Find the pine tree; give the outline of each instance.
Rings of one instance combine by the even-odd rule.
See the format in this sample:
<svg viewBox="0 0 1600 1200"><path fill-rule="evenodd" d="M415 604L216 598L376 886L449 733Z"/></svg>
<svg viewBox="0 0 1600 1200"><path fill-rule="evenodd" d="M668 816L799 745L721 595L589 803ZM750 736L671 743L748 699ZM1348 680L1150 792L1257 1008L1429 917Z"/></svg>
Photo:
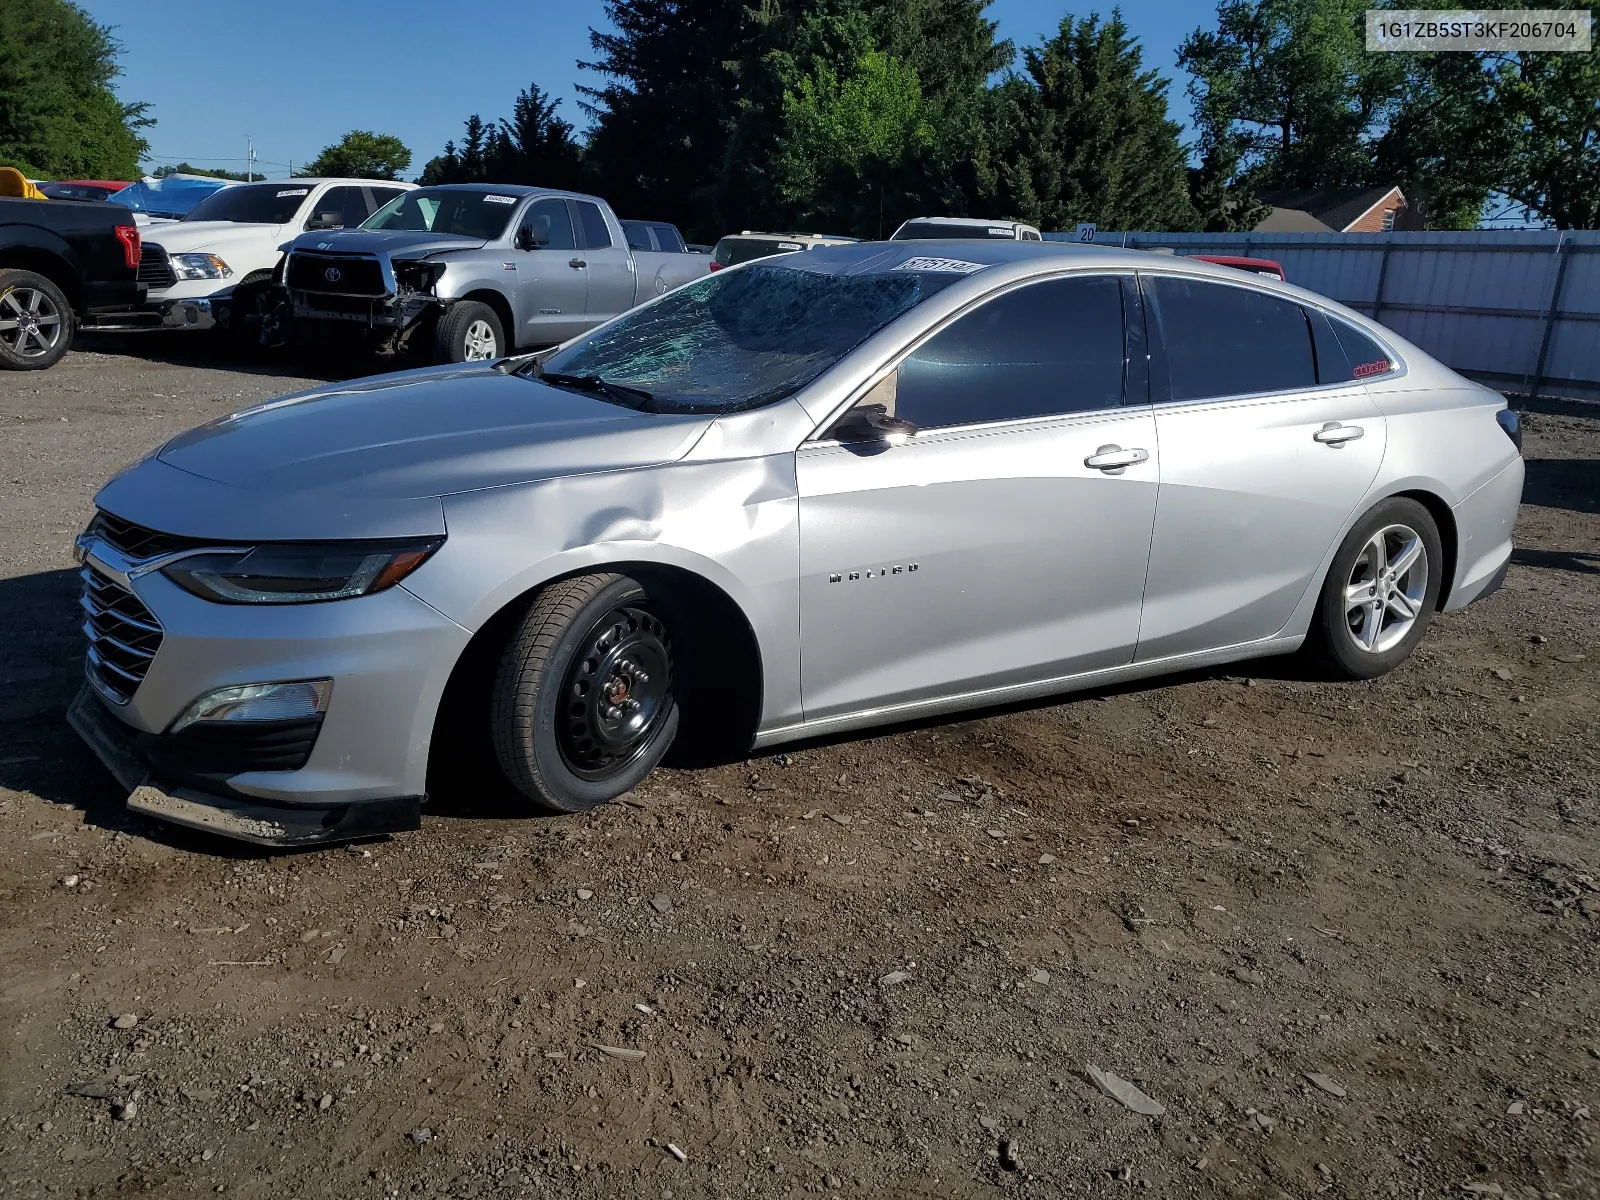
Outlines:
<svg viewBox="0 0 1600 1200"><path fill-rule="evenodd" d="M494 181L559 188L581 188L584 182L581 149L573 137L573 126L556 115L560 100L553 100L534 83L517 96L511 120L501 119L497 129L490 134L486 154L488 178Z"/></svg>
<svg viewBox="0 0 1600 1200"><path fill-rule="evenodd" d="M674 221L693 239L714 239L724 231L710 206L736 105L736 80L730 68L753 22L743 0L606 0L606 14L615 32L590 31L596 60L579 64L607 78L601 88L581 88L585 110L595 119L585 151L595 188L624 216Z"/></svg>

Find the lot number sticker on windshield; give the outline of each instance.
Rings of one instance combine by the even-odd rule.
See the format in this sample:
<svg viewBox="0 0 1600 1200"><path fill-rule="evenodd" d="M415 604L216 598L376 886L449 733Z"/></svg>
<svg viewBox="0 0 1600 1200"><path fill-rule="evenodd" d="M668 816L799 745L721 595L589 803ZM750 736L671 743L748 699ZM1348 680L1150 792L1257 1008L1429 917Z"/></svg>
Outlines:
<svg viewBox="0 0 1600 1200"><path fill-rule="evenodd" d="M305 188L291 189L280 190L276 192L276 198L303 196L308 194L309 189Z"/></svg>
<svg viewBox="0 0 1600 1200"><path fill-rule="evenodd" d="M489 203L510 205L516 203L516 198L514 197L495 194L488 194L483 197L484 202Z"/></svg>
<svg viewBox="0 0 1600 1200"><path fill-rule="evenodd" d="M983 264L949 258L931 257L913 257L892 269L898 271L927 271L969 274L983 269Z"/></svg>

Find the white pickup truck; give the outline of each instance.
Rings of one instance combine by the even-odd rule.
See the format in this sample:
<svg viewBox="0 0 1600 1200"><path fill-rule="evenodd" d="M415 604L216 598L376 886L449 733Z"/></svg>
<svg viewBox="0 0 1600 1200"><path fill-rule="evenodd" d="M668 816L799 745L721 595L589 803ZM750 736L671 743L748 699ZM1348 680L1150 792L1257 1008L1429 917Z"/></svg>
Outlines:
<svg viewBox="0 0 1600 1200"><path fill-rule="evenodd" d="M283 243L304 230L327 231L360 223L414 184L366 179L291 178L286 180L240 184L219 189L195 205L181 221L146 226L137 280L149 287L146 304L96 328L123 331L167 328L210 329L222 319L239 329L263 311Z"/></svg>
<svg viewBox="0 0 1600 1200"><path fill-rule="evenodd" d="M595 196L517 185L457 184L417 189L395 199L358 229L298 236L288 247L282 280L292 306L294 336L298 343L359 341L380 353L417 352L445 363L494 358L520 348L560 343L711 270L710 257L686 251L630 248L630 238L608 204Z"/></svg>

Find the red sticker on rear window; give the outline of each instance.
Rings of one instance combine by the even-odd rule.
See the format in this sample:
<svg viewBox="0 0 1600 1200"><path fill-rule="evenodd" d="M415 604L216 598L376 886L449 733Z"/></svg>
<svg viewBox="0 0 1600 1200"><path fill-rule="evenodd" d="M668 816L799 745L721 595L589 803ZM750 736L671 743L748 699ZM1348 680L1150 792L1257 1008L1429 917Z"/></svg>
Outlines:
<svg viewBox="0 0 1600 1200"><path fill-rule="evenodd" d="M1376 361L1360 364L1355 366L1352 373L1355 378L1361 378L1387 372L1392 367L1388 359L1381 359Z"/></svg>

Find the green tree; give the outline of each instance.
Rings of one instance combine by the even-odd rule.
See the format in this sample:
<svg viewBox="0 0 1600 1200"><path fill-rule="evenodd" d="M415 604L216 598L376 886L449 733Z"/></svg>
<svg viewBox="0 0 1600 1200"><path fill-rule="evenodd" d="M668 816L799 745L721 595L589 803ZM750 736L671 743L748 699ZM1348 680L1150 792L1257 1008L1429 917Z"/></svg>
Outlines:
<svg viewBox="0 0 1600 1200"><path fill-rule="evenodd" d="M154 177L159 178L177 174L206 176L230 180L243 181L247 179L247 173L228 171L223 169L207 168L194 166L185 161L174 165L164 165L155 169L152 173ZM260 178L259 172L248 177L253 178Z"/></svg>
<svg viewBox="0 0 1600 1200"><path fill-rule="evenodd" d="M483 182L488 180L488 153L495 132L492 126L484 122L480 115L474 113L465 120L463 141L459 149L453 141L446 142L444 154L428 161L419 178L420 184L431 185L470 182Z"/></svg>
<svg viewBox="0 0 1600 1200"><path fill-rule="evenodd" d="M502 119L490 138L486 153L488 176L492 181L563 188L578 188L584 185L584 166L580 145L573 139L573 126L556 115L560 100L553 100L534 83L516 97L511 120Z"/></svg>
<svg viewBox="0 0 1600 1200"><path fill-rule="evenodd" d="M1001 170L1015 181L1026 180L1026 190L1009 197L1010 207L1045 228L1062 229L1087 220L1112 229L1184 230L1197 227L1199 218L1188 196L1187 155L1179 140L1180 127L1167 116L1167 80L1143 66L1142 51L1117 12L1109 19L1064 17L1055 35L1024 51L1026 78L1011 81L1003 100L1014 108L1011 138L998 128L992 134Z"/></svg>
<svg viewBox="0 0 1600 1200"><path fill-rule="evenodd" d="M326 147L300 174L313 177L338 177L395 180L410 166L412 156L410 150L396 137L363 130L354 130L345 134L338 143Z"/></svg>
<svg viewBox="0 0 1600 1200"><path fill-rule="evenodd" d="M153 123L145 114L147 105L121 103L111 87L120 70L116 62L118 47L108 27L95 24L79 7L64 0L5 0L0 6L0 163L20 167L26 174L44 177L138 179L139 161L149 146L140 131Z"/></svg>
<svg viewBox="0 0 1600 1200"><path fill-rule="evenodd" d="M713 240L724 231L712 206L735 112L738 91L733 66L762 18L745 0L606 0L605 9L611 30L590 30L595 60L579 64L604 76L599 88L581 88L584 109L593 119L584 156L595 187L624 216L665 220L678 224L694 240Z"/></svg>

